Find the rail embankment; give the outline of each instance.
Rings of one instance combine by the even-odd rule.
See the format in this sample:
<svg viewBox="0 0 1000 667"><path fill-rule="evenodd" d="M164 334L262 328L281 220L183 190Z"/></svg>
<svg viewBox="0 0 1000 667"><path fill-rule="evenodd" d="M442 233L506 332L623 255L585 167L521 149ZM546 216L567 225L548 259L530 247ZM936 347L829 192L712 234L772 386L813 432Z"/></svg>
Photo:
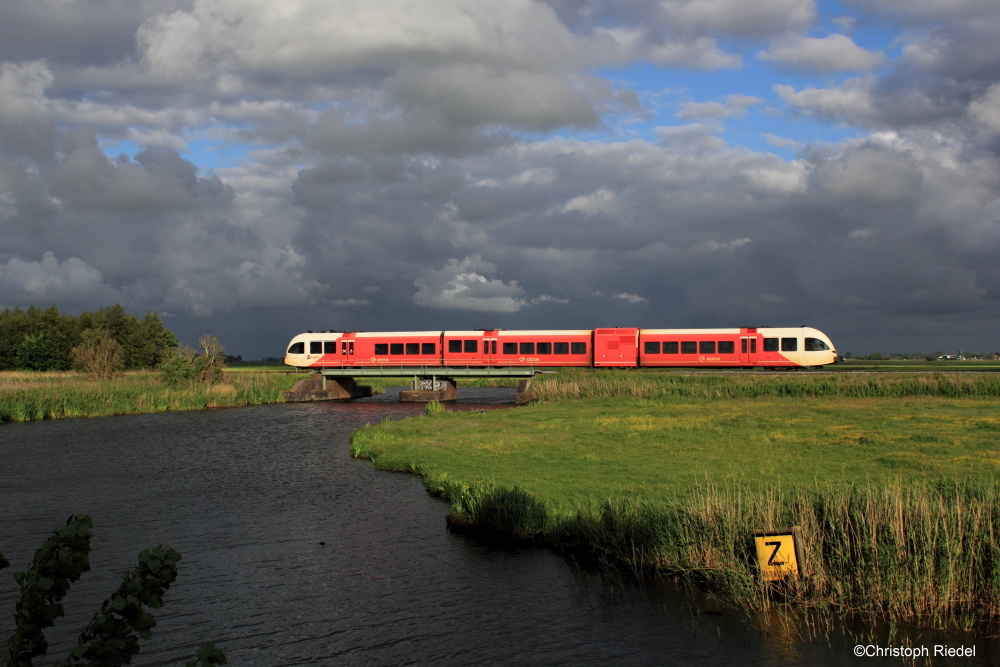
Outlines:
<svg viewBox="0 0 1000 667"><path fill-rule="evenodd" d="M131 371L122 373L109 380L97 380L83 373L60 372L8 371L0 374L0 422L20 422L47 419L135 414L274 403L284 401L284 392L289 390L299 376L281 373L244 371L224 374L223 382L210 385L192 384L171 385L163 382L155 371Z"/></svg>
<svg viewBox="0 0 1000 667"><path fill-rule="evenodd" d="M708 587L738 605L758 610L785 604L939 627L1000 621L1000 419L997 412L1000 378L796 375L735 377L581 373L564 374L532 384L540 403L516 410L436 413L425 417L368 426L354 433L352 452L386 469L420 472L430 490L450 498L456 522L481 526L544 543L636 572L671 575ZM800 525L804 551L802 577L778 586L762 582L753 548L753 532L779 530Z"/></svg>

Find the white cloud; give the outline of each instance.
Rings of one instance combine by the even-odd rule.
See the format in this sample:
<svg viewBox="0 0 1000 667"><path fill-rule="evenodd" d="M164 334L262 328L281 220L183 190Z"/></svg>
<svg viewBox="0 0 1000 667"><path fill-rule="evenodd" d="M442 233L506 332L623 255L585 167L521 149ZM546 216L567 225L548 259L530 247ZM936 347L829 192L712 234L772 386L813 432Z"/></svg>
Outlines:
<svg viewBox="0 0 1000 667"><path fill-rule="evenodd" d="M873 103L870 82L859 80L851 80L837 88L807 88L797 91L792 86L784 84L775 84L772 88L787 104L817 116L836 119L849 124L867 125L879 118L879 114Z"/></svg>
<svg viewBox="0 0 1000 667"><path fill-rule="evenodd" d="M7 123L19 122L32 119L44 114L46 107L46 89L52 85L54 78L52 72L44 62L36 61L19 64L11 63L0 63L0 122Z"/></svg>
<svg viewBox="0 0 1000 667"><path fill-rule="evenodd" d="M768 133L763 133L761 136L768 144L777 148L781 148L798 149L802 147L802 143L797 140Z"/></svg>
<svg viewBox="0 0 1000 667"><path fill-rule="evenodd" d="M440 270L426 272L414 281L418 289L414 297L414 303L419 306L432 308L504 313L514 313L528 305L522 288L514 281L506 283L499 279L487 277L496 273L496 266L483 260L478 253L460 260L452 259Z"/></svg>
<svg viewBox="0 0 1000 667"><path fill-rule="evenodd" d="M46 251L40 261L26 261L16 257L0 265L0 292L3 296L5 306L25 306L33 304L67 303L76 304L109 304L120 299L120 295L105 281L102 273L79 258L72 257L60 262L52 251Z"/></svg>
<svg viewBox="0 0 1000 667"><path fill-rule="evenodd" d="M674 151L695 153L721 151L727 147L726 141L717 135L724 129L720 124L712 122L692 123L680 126L673 126L657 127L655 131L659 138L659 142Z"/></svg>
<svg viewBox="0 0 1000 667"><path fill-rule="evenodd" d="M971 119L988 135L1000 135L1000 82L990 86L983 95L975 99L969 104L968 113Z"/></svg>
<svg viewBox="0 0 1000 667"><path fill-rule="evenodd" d="M588 215L592 215L601 212L609 212L615 200L616 196L614 192L608 188L601 188L596 191L589 194L575 197L568 202L563 209L565 212L574 211L578 211Z"/></svg>
<svg viewBox="0 0 1000 667"><path fill-rule="evenodd" d="M834 34L821 38L795 36L778 39L768 50L759 52L757 57L789 69L807 72L826 73L845 71L866 71L882 66L886 60L883 54L870 51L856 45L849 37L839 34Z"/></svg>
<svg viewBox="0 0 1000 667"><path fill-rule="evenodd" d="M677 118L681 120L693 120L720 119L744 116L749 108L762 103L761 98L740 94L726 96L724 103L714 101L698 103L686 103L682 105L682 111L677 114Z"/></svg>
<svg viewBox="0 0 1000 667"><path fill-rule="evenodd" d="M649 299L638 295L625 292L620 292L613 295L613 299L625 301L632 304L648 303Z"/></svg>

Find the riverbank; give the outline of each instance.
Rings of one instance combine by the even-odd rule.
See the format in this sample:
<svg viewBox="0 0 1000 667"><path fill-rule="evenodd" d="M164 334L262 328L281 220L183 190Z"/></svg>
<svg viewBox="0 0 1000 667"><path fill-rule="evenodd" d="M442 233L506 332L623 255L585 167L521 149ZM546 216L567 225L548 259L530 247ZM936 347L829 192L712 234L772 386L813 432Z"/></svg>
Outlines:
<svg viewBox="0 0 1000 667"><path fill-rule="evenodd" d="M163 383L155 371L133 371L122 373L109 380L97 380L83 373L71 372L49 372L5 371L0 374L0 422L20 422L47 419L137 414L283 402L284 395L301 375L281 373L244 371L224 374L224 382L209 386L199 384L174 386Z"/></svg>
<svg viewBox="0 0 1000 667"><path fill-rule="evenodd" d="M774 587L759 581L751 532L802 526L806 564L805 579L782 587L778 598L814 608L851 612L937 627L1000 619L1000 497L997 411L1000 379L961 375L856 377L805 374L736 377L584 373L537 380L532 389L548 401L521 409L474 414L458 412L365 427L354 434L352 452L382 468L421 472L429 488L450 498L458 520L538 539L559 548L641 572L669 573L711 588L743 607L766 608L776 603Z"/></svg>

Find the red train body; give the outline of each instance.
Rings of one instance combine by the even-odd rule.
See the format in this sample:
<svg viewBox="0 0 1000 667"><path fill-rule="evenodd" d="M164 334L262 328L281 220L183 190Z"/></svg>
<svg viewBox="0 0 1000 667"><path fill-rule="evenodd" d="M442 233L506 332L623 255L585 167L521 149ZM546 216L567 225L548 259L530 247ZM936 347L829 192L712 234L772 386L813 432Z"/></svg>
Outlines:
<svg viewBox="0 0 1000 667"><path fill-rule="evenodd" d="M767 368L814 367L835 363L838 358L833 344L825 334L810 327L768 328L697 329L661 329L609 328L589 330L499 330L400 332L309 332L295 336L288 346L284 364L302 368L323 369L431 367L563 367L572 366L626 368L631 367L668 367Z"/></svg>

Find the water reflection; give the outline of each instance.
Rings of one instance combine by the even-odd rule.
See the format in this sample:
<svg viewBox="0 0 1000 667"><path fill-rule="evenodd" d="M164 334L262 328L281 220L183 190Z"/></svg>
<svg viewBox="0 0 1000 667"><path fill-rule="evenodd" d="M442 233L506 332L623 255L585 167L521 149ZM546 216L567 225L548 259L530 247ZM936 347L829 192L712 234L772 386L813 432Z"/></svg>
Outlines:
<svg viewBox="0 0 1000 667"><path fill-rule="evenodd" d="M850 645L800 642L796 636L754 631L735 613L699 614L671 590L604 584L598 575L575 570L565 559L531 546L511 547L450 533L445 528L446 503L428 495L415 476L382 472L349 456L349 432L369 422L421 414L424 406L397 403L391 394L349 404L324 403L0 425L0 547L15 566L0 575L0 637L10 633L15 588L8 572L24 568L40 541L72 512L88 512L95 517L92 569L67 597L67 617L48 633L53 659L64 656L80 630L141 549L163 541L183 553L180 578L169 592L154 633L134 665L182 664L202 642L217 641L236 665L361 664L661 665L855 664ZM512 402L514 390L462 389L456 409L487 409Z"/></svg>

